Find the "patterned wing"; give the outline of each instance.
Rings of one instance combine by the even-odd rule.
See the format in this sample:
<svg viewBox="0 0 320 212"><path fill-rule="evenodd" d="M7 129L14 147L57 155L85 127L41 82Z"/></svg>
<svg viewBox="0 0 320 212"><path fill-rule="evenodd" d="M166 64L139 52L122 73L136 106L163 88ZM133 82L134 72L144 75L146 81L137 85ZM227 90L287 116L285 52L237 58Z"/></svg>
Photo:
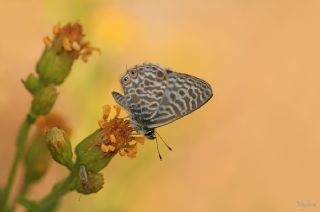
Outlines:
<svg viewBox="0 0 320 212"><path fill-rule="evenodd" d="M211 87L208 83L200 79L186 74L178 73L167 70L167 86L164 93L164 97L161 102L159 107L157 113L153 115L151 119L148 123L148 128L154 128L162 126L170 123L190 113L199 108L207 102L213 95Z"/></svg>
<svg viewBox="0 0 320 212"><path fill-rule="evenodd" d="M113 97L117 103L127 111L130 112L129 108L128 107L124 96L114 91L113 90L112 95Z"/></svg>
<svg viewBox="0 0 320 212"><path fill-rule="evenodd" d="M123 89L126 102L129 109L133 116L137 117L145 123L156 113L160 105L161 100L164 96L164 93L166 86L167 81L165 79L165 70L160 67L156 65L150 64L144 64L142 65L136 66L128 70L126 75L123 78L127 76L129 78L128 82L122 82Z"/></svg>

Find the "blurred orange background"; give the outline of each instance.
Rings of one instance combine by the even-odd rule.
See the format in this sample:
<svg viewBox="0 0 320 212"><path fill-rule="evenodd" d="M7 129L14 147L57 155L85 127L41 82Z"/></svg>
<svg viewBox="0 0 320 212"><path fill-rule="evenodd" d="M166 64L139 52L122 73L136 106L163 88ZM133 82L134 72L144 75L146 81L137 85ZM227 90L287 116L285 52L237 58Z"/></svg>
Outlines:
<svg viewBox="0 0 320 212"><path fill-rule="evenodd" d="M74 146L83 138L98 128L97 122L101 117L103 105L115 103L111 96L112 91L121 91L119 76L128 67L145 62L153 62L172 69L206 79L213 87L215 95L203 108L178 121L157 130L174 149L172 153L160 145L164 161L160 162L157 155L155 142L151 141L140 147L136 159L116 156L104 171L105 187L97 194L86 196L73 192L65 196L59 211L180 211L217 211L221 212L242 211L298 211L304 209L299 203L314 203L307 211L320 211L320 189L319 185L320 113L320 62L319 58L320 40L320 1L261 1L239 0L220 1L204 0L174 1L166 0L158 1L136 0L124 1L80 0L11 1L2 0L0 10L0 61L0 131L1 139L0 186L5 183L14 153L14 144L16 132L30 106L31 97L19 81L34 69L44 47L42 37L51 34L51 27L58 22L78 21L83 25L87 40L102 50L102 55L93 55L87 64L77 61L65 83L59 87L60 94L54 110L66 116L73 129L72 141ZM65 168L54 164L40 184L34 187L29 195L30 199L39 199L50 191L55 182L67 175Z"/></svg>

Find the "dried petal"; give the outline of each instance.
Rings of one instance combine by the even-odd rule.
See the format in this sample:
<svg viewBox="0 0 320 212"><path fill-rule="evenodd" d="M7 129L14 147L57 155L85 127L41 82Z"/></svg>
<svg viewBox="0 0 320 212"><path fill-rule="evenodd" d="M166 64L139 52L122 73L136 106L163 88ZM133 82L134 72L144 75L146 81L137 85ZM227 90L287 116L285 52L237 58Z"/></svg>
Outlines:
<svg viewBox="0 0 320 212"><path fill-rule="evenodd" d="M52 46L53 45L53 41L47 36L46 35L43 39L44 44L47 46Z"/></svg>
<svg viewBox="0 0 320 212"><path fill-rule="evenodd" d="M72 51L72 49L69 39L66 37L64 37L62 41L62 46L63 46L65 50L70 51Z"/></svg>
<svg viewBox="0 0 320 212"><path fill-rule="evenodd" d="M75 51L79 51L81 48L79 44L75 41L73 41L72 44L72 49L77 50Z"/></svg>
<svg viewBox="0 0 320 212"><path fill-rule="evenodd" d="M105 153L109 152L109 145L103 144L101 144L101 151L105 152Z"/></svg>
<svg viewBox="0 0 320 212"><path fill-rule="evenodd" d="M131 146L136 144L137 142L134 140L131 141L127 143Z"/></svg>
<svg viewBox="0 0 320 212"><path fill-rule="evenodd" d="M114 110L115 108L116 112L115 118L119 118L117 117L119 116L121 111L121 107L118 105L114 105Z"/></svg>
<svg viewBox="0 0 320 212"><path fill-rule="evenodd" d="M61 23L56 24L58 25L53 26L52 32L54 36L57 36L60 32L61 27Z"/></svg>
<svg viewBox="0 0 320 212"><path fill-rule="evenodd" d="M116 143L116 139L113 133L112 135L111 133L110 138L110 142L112 143Z"/></svg>
<svg viewBox="0 0 320 212"><path fill-rule="evenodd" d="M103 119L105 122L108 118L110 114L111 110L111 106L109 105L107 105L103 107Z"/></svg>

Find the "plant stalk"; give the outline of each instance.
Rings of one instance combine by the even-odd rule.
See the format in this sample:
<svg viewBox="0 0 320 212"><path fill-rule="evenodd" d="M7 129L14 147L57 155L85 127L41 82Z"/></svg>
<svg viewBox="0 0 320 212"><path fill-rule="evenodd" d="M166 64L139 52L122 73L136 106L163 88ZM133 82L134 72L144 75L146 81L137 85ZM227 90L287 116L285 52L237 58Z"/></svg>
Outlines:
<svg viewBox="0 0 320 212"><path fill-rule="evenodd" d="M8 202L12 188L18 165L22 158L26 143L29 132L32 125L35 121L37 119L29 114L28 114L20 127L18 135L16 139L16 147L17 145L14 161L11 167L8 178L7 182L3 190L3 194L0 206L0 211L7 211L8 209Z"/></svg>
<svg viewBox="0 0 320 212"><path fill-rule="evenodd" d="M61 181L55 184L55 185L50 193L43 199L39 202L38 201L36 208L33 210L39 211L43 211L50 212L55 210L58 205L59 202L64 195L70 191L74 190L74 181L78 174L79 168L74 168L76 169L72 170L68 177Z"/></svg>

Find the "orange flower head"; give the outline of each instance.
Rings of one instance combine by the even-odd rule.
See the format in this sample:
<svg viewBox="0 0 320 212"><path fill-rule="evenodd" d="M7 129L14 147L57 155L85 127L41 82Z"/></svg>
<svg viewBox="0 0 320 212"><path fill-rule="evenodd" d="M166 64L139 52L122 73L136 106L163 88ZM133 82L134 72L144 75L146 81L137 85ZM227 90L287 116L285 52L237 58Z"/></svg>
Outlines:
<svg viewBox="0 0 320 212"><path fill-rule="evenodd" d="M104 107L103 118L99 121L99 125L102 131L102 137L101 150L106 153L110 152L115 153L113 152L118 152L122 156L127 156L131 158L135 157L137 152L137 143L144 144L144 137L136 133L132 127L129 120L125 118L119 118L121 110L120 106L114 106L116 114L114 118L109 119L111 111L111 106L109 105Z"/></svg>
<svg viewBox="0 0 320 212"><path fill-rule="evenodd" d="M69 53L76 59L79 57L85 62L89 61L88 60L88 57L95 51L96 51L100 53L102 52L97 48L90 46L88 42L83 41L84 36L82 27L79 23L75 22L76 23L68 23L62 27L60 23L59 23L53 27L52 31L53 35L53 39L52 39L48 36L44 37L43 41L45 45L50 47L55 45L60 46L61 46L61 49Z"/></svg>

